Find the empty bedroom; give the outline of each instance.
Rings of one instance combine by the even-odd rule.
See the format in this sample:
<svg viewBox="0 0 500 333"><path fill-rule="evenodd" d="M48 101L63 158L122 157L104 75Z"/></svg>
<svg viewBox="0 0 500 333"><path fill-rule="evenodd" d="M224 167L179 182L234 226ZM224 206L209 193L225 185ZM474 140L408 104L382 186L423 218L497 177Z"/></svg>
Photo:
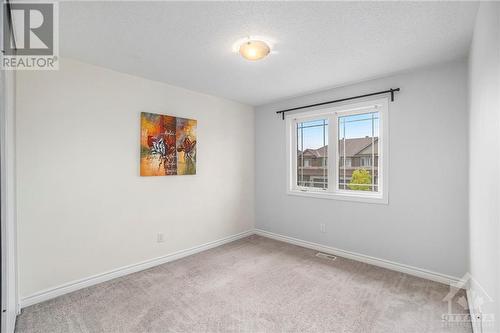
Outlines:
<svg viewBox="0 0 500 333"><path fill-rule="evenodd" d="M4 0L1 7L0 105L1 333L326 332L363 333L500 333L500 1L28 1Z"/></svg>

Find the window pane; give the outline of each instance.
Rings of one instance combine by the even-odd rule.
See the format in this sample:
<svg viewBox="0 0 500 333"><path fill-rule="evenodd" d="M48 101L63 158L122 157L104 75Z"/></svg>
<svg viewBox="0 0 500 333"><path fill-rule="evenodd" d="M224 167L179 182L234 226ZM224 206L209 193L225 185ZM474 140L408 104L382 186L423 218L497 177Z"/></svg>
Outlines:
<svg viewBox="0 0 500 333"><path fill-rule="evenodd" d="M366 191L379 192L378 173L378 166L379 112L371 112L370 113L342 116L338 118L338 189L349 191Z"/></svg>
<svg viewBox="0 0 500 333"><path fill-rule="evenodd" d="M326 189L328 185L327 157L328 135L328 119L320 119L322 120L309 121L297 123L296 131L297 141L297 186L306 187Z"/></svg>

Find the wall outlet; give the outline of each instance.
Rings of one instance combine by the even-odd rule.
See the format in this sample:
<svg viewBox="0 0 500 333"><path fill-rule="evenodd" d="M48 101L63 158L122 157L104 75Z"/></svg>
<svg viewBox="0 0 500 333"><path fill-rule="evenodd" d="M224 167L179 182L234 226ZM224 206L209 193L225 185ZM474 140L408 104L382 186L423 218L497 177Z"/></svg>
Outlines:
<svg viewBox="0 0 500 333"><path fill-rule="evenodd" d="M320 224L320 232L322 233L326 233L326 225L324 224Z"/></svg>
<svg viewBox="0 0 500 333"><path fill-rule="evenodd" d="M157 234L157 242L160 243L164 242L164 234L160 232L160 233Z"/></svg>

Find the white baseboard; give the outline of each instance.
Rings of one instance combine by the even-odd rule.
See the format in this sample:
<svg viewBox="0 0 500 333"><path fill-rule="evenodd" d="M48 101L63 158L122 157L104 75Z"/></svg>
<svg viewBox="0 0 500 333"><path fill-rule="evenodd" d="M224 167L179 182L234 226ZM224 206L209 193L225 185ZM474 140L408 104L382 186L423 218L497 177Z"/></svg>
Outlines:
<svg viewBox="0 0 500 333"><path fill-rule="evenodd" d="M138 263L126 266L85 278L66 283L62 285L46 289L25 297L21 298L20 307L23 308L35 304L78 290L100 283L169 262L200 252L255 234L277 240L311 249L366 263L415 276L434 281L446 284L456 284L459 280L458 278L407 265L402 264L357 253L302 240L274 233L259 229L250 230L197 246Z"/></svg>
<svg viewBox="0 0 500 333"><path fill-rule="evenodd" d="M361 254L311 242L306 241L282 235L259 229L255 229L255 234L288 243L315 250L362 262L415 276L449 285L456 284L459 280L459 278L419 268L394 262Z"/></svg>
<svg viewBox="0 0 500 333"><path fill-rule="evenodd" d="M240 239L254 234L254 230L250 230L240 233L207 243L187 249L174 252L170 254L119 268L106 272L85 278L66 283L62 285L46 289L25 297L21 298L20 307L23 308L75 291L103 282L130 274L172 261L200 252Z"/></svg>
<svg viewBox="0 0 500 333"><path fill-rule="evenodd" d="M14 333L15 331L15 327L17 315L14 311L7 311L6 315L3 318L2 316L2 321L5 320L6 322L4 328L5 326L5 332L8 333Z"/></svg>

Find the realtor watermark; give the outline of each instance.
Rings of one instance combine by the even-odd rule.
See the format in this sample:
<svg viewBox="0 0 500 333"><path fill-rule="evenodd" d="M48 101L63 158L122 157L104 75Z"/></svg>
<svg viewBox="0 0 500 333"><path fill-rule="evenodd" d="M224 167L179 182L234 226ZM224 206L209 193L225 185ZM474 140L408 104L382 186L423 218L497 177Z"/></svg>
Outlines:
<svg viewBox="0 0 500 333"><path fill-rule="evenodd" d="M487 304L494 301L477 280L474 279L470 273L466 273L456 284L450 286L450 290L443 300L443 302L447 302L448 306L448 312L442 314L441 318L444 326L465 327L470 327L471 325L475 327L494 327L495 317L493 313L484 312L484 309ZM467 295L464 291L468 290Z"/></svg>
<svg viewBox="0 0 500 333"><path fill-rule="evenodd" d="M3 55L1 61L1 68L7 70L57 70L59 65L58 6L57 2L13 2L9 3L3 3Z"/></svg>

